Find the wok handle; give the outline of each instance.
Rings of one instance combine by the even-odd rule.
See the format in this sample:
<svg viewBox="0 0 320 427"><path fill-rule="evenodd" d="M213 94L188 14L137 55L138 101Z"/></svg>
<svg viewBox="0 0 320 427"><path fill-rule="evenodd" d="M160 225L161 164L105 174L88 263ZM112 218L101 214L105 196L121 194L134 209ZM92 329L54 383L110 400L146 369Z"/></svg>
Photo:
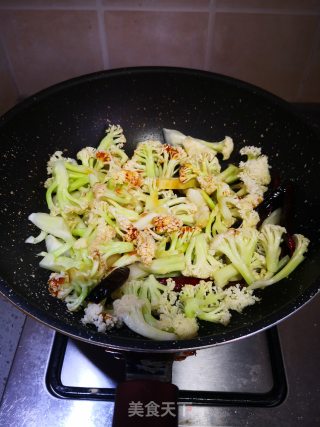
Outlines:
<svg viewBox="0 0 320 427"><path fill-rule="evenodd" d="M178 387L168 382L164 382L156 380L145 379L141 380L133 380L125 381L119 384L116 391L116 395L113 420L113 427L177 427L178 425L178 407L177 403L178 395Z"/></svg>
<svg viewBox="0 0 320 427"><path fill-rule="evenodd" d="M191 353L181 353L177 354L121 352L112 351L115 357L119 359L124 360L126 368L126 381L119 383L116 392L113 422L113 427L178 427L178 395L179 391L177 386L171 383L172 375L172 365L174 360L182 360Z"/></svg>

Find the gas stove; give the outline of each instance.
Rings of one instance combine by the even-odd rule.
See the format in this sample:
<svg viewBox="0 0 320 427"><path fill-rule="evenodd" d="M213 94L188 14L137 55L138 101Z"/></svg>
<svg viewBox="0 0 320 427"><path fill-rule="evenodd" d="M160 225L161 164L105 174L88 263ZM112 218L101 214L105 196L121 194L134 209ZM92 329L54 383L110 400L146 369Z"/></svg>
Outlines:
<svg viewBox="0 0 320 427"><path fill-rule="evenodd" d="M179 388L179 403L210 406L219 405L259 406L270 407L281 403L286 395L286 380L277 331L275 327L266 332L238 342L207 349L199 350L182 361L173 362L171 379ZM136 369L132 370L132 359L129 367L121 356L117 358L112 354L108 353L102 348L72 340L57 333L54 339L46 375L46 386L53 396L62 398L104 400L113 401L115 397L115 389L119 382L136 375ZM153 378L155 374L147 375L154 366L149 359L149 369L140 376ZM158 372L162 362L157 361ZM148 357L143 359L148 363Z"/></svg>
<svg viewBox="0 0 320 427"><path fill-rule="evenodd" d="M314 426L320 424L320 382L320 336L319 332L320 310L320 295L278 326L250 337L208 349L198 350L196 354L173 364L172 382L179 387L179 426L271 426ZM64 337L45 326L28 318L25 323L4 393L0 413L0 426L53 427L89 427L112 426L115 390L116 385L125 378L123 361L112 358L104 349Z"/></svg>
<svg viewBox="0 0 320 427"><path fill-rule="evenodd" d="M287 427L320 425L320 332L320 295L318 294L312 301L277 326L250 337L226 344L198 351L184 360L173 362L172 381L179 389L179 426L205 426L256 426L263 427L276 426ZM101 348L76 341L61 335L28 317L25 322L0 404L0 426L13 427L112 427L116 385L126 377L126 364ZM298 109L303 113L307 113L309 122L319 131L320 106L299 105Z"/></svg>

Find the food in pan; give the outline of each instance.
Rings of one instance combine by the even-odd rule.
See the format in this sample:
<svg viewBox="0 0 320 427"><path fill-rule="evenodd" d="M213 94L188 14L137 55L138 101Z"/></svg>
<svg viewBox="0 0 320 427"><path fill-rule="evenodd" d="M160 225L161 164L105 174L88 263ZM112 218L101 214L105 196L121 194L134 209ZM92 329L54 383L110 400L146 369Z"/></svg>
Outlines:
<svg viewBox="0 0 320 427"><path fill-rule="evenodd" d="M230 136L219 142L209 142L185 135L175 130L163 129L165 144L155 140L148 140L138 143L130 159L123 148L126 140L121 126L110 125L97 148L85 147L77 153L77 160L65 157L61 151L54 152L48 163L48 179L45 184L49 213L32 213L28 219L42 231L37 237L29 237L26 242L35 244L45 241L46 250L41 252L40 266L52 271L48 281L50 294L64 301L70 311L84 309L83 323L95 325L100 333L125 324L134 331L148 338L160 340L188 339L196 336L201 320L228 325L233 311L241 313L244 308L260 301L254 291L271 285L287 277L303 260L310 240L300 234L288 235L279 206L272 205L268 191L271 181L268 160L259 147L247 146L239 149L243 160L238 164L225 164L235 148ZM130 275L123 285L114 290L110 274L115 274L126 266L130 267ZM267 215L257 213L263 204L269 205ZM179 276L185 276L183 286L179 286ZM277 195L286 194L283 189L277 189Z"/></svg>

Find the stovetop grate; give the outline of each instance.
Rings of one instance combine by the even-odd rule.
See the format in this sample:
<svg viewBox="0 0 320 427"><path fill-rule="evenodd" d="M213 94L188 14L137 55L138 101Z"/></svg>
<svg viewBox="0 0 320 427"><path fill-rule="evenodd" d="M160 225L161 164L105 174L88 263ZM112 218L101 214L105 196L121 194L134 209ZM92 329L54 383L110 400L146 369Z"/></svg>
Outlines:
<svg viewBox="0 0 320 427"><path fill-rule="evenodd" d="M269 391L261 393L221 391L184 390L180 388L178 403L183 404L215 406L225 406L270 407L279 405L285 399L287 391L287 385L280 344L276 327L274 327L265 332L267 340L273 385ZM56 333L46 375L46 384L50 393L56 397L65 399L114 401L115 397L116 387L103 388L81 387L77 387L63 384L62 379L62 371L68 340L66 336ZM115 361L116 366L120 367L119 371L124 373L123 366L121 367L121 361ZM126 379L120 375L116 380L117 382Z"/></svg>

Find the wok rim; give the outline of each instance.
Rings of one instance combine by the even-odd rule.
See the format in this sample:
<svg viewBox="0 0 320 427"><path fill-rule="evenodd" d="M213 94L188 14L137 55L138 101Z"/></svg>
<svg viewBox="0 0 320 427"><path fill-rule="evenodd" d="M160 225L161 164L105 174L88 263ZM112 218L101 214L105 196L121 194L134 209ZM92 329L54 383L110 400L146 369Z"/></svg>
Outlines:
<svg viewBox="0 0 320 427"><path fill-rule="evenodd" d="M88 329L81 329L75 325L69 325L57 318L53 317L43 310L30 303L27 299L11 289L8 283L1 279L0 286L0 293L23 313L60 333L74 339L103 347L112 350L125 351L146 352L150 351L160 353L169 352L173 353L183 351L201 349L232 342L248 337L272 327L289 317L315 297L320 292L320 275L306 290L279 310L249 325L245 325L233 330L211 336L208 335L187 340L167 341L156 341L143 338L114 337L104 333L92 332ZM272 93L244 81L216 73L194 69L174 67L133 67L99 71L77 77L58 83L40 91L24 100L5 113L0 119L0 128L19 113L38 101L67 88L93 80L106 79L122 75L131 75L145 73L177 73L185 75L208 78L238 87L270 101L275 105L295 116L310 128L308 122L295 111L290 104Z"/></svg>
<svg viewBox="0 0 320 427"><path fill-rule="evenodd" d="M101 333L99 336L110 338L108 343L107 340L95 340L89 330L83 330L81 336L77 332L78 327L66 324L58 319L50 317L46 313L32 305L22 297L22 298L15 294L9 296L11 289L5 293L1 287L0 293L24 314L59 333L67 336L72 339L103 347L108 350L125 351L131 351L145 353L150 351L158 353L174 353L192 350L202 349L234 342L254 335L270 328L289 318L313 299L320 293L319 281L315 281L310 288L310 292L306 292L300 295L295 301L290 304L286 305L284 309L264 318L251 326L243 326L236 330L212 336L204 336L186 340L162 341L149 340L143 337L139 342L144 344L137 346L137 338L132 339L114 337ZM8 286L6 282L2 281L0 287L4 285Z"/></svg>

